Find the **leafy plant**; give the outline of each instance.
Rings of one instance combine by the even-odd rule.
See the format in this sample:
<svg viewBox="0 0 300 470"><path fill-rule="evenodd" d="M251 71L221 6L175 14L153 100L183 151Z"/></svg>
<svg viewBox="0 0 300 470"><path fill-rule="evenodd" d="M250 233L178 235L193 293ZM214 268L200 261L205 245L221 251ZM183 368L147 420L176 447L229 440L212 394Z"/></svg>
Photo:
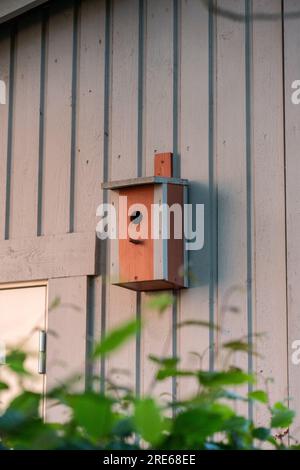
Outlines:
<svg viewBox="0 0 300 470"><path fill-rule="evenodd" d="M146 396L136 397L130 390L122 389L122 393L104 395L92 390L74 393L72 380L50 392L47 397L51 403L63 405L68 411L67 417L63 423L52 423L44 422L40 412L44 397L25 389L14 398L0 416L0 449L135 449L139 448L168 449L214 450L233 449L250 450L265 447L285 450L288 446L283 440L296 414L283 403L277 402L271 406L267 391L255 388L256 380L255 376L229 364L224 370L208 371L204 369L194 370L180 368L180 358L152 356L148 357L157 368L154 384L172 377L179 377L182 381L187 377L195 382L195 394L189 398L163 404L154 398L150 390ZM110 355L140 331L141 323L133 320L110 332L93 350L93 360ZM266 408L269 414L269 421L264 427L258 426L251 420L236 411L236 406L238 402L258 404ZM25 365L26 353L14 349L8 354L6 367L21 380L24 376L29 377ZM223 344L225 353L248 352L248 347L241 339ZM156 307L161 315L174 299L164 296L151 302L151 308ZM9 384L2 380L0 384L0 397L9 390ZM244 390L249 383L255 389L248 393L237 393L238 386ZM179 327L195 325L199 322L189 321ZM204 327L211 325L200 322L197 326ZM296 445L290 445L292 449L300 448ZM118 385L110 384L113 388L118 389Z"/></svg>

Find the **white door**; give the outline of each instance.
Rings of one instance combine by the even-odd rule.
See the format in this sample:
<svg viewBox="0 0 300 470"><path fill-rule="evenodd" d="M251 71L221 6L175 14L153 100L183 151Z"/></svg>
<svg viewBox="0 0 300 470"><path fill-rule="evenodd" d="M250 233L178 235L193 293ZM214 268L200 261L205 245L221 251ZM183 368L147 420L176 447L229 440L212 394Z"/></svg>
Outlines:
<svg viewBox="0 0 300 470"><path fill-rule="evenodd" d="M28 354L25 364L25 368L32 374L24 379L24 384L26 389L43 394L45 377L41 368L41 360L43 357L40 353L41 346L40 341L46 328L47 290L46 284L34 287L25 287L21 286L17 288L0 287L0 380L9 384L10 390L0 392L0 410L4 408L13 397L20 392L21 386L15 375L11 373L6 364L8 355L11 350L21 350Z"/></svg>

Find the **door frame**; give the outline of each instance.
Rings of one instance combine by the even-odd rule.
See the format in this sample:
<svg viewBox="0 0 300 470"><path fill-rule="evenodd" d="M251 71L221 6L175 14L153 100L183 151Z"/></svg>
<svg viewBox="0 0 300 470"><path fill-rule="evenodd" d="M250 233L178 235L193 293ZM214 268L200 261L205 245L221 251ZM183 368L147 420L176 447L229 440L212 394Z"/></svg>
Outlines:
<svg viewBox="0 0 300 470"><path fill-rule="evenodd" d="M28 281L20 282L0 283L0 290L16 289L20 288L33 287L41 287L45 286L47 289L48 291L48 281L46 280L42 280L38 281Z"/></svg>

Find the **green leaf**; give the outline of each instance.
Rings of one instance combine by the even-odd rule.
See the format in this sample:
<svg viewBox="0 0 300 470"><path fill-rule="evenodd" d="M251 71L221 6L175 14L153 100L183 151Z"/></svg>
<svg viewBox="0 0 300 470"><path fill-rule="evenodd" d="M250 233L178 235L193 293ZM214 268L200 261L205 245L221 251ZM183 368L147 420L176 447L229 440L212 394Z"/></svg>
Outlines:
<svg viewBox="0 0 300 470"><path fill-rule="evenodd" d="M136 320L130 322L125 324L109 333L95 348L94 355L95 358L101 356L109 354L117 349L123 345L128 339L137 334L140 329L140 322Z"/></svg>
<svg viewBox="0 0 300 470"><path fill-rule="evenodd" d="M83 394L73 395L68 396L66 400L68 404L72 409L74 418L78 425L82 427L87 433L90 436L94 439L98 440L102 437L108 436L112 429L114 422L114 417L111 408L113 403L108 398L92 393L87 393Z"/></svg>
<svg viewBox="0 0 300 470"><path fill-rule="evenodd" d="M274 438L271 434L270 436L267 440L267 442L268 442L278 449L279 445L280 445L275 438L275 436Z"/></svg>
<svg viewBox="0 0 300 470"><path fill-rule="evenodd" d="M207 371L202 371L198 372L198 378L201 384L206 387L211 388L215 388L226 386L235 385L233 386L240 385L246 383L253 383L254 379L252 375L247 374L239 369L231 369L228 371L222 371L218 372L218 371L213 372Z"/></svg>
<svg viewBox="0 0 300 470"><path fill-rule="evenodd" d="M4 382L0 382L0 391L7 390L9 389L9 386L5 383Z"/></svg>
<svg viewBox="0 0 300 470"><path fill-rule="evenodd" d="M232 341L224 343L223 344L223 348L233 350L233 351L248 352L252 349L252 345L247 342L237 341Z"/></svg>
<svg viewBox="0 0 300 470"><path fill-rule="evenodd" d="M177 325L179 328L189 326L197 326L212 329L219 331L221 330L220 327L210 322L197 320L187 320L177 324Z"/></svg>
<svg viewBox="0 0 300 470"><path fill-rule="evenodd" d="M170 368L166 369L162 369L157 372L156 379L160 381L167 379L165 378L174 377L196 377L197 375L195 372L183 370L179 370L175 368Z"/></svg>
<svg viewBox="0 0 300 470"><path fill-rule="evenodd" d="M31 375L25 368L24 363L26 359L26 353L23 352L18 350L13 350L7 355L6 359L6 363L9 368L15 373L19 375Z"/></svg>
<svg viewBox="0 0 300 470"><path fill-rule="evenodd" d="M252 432L253 437L262 441L264 441L268 440L271 435L270 430L270 429L263 427L257 427L259 428L254 428Z"/></svg>
<svg viewBox="0 0 300 470"><path fill-rule="evenodd" d="M275 404L272 409L272 413L271 426L273 428L285 428L289 427L292 423L295 416L295 412L279 402L275 403Z"/></svg>
<svg viewBox="0 0 300 470"><path fill-rule="evenodd" d="M0 416L0 429L1 429L7 432L15 432L19 426L23 426L25 422L26 423L32 422L33 418L36 419L39 417L39 411L41 396L37 394L30 392L24 392L12 400L4 414Z"/></svg>
<svg viewBox="0 0 300 470"><path fill-rule="evenodd" d="M46 424L40 419L29 419L24 422L18 427L11 428L11 433L7 440L6 444L9 444L9 447L18 450L53 450L59 448L63 439L63 434L59 435L54 428L50 424Z"/></svg>
<svg viewBox="0 0 300 470"><path fill-rule="evenodd" d="M130 437L134 432L134 423L132 417L126 417L118 420L114 426L113 431L114 436L116 436L122 438Z"/></svg>
<svg viewBox="0 0 300 470"><path fill-rule="evenodd" d="M179 362L179 358L168 357L164 358L160 358L150 354L149 358L151 361L163 367L157 372L156 379L160 381L170 377L181 376L181 377L188 376L195 376L195 373L191 371L185 371L176 369Z"/></svg>
<svg viewBox="0 0 300 470"><path fill-rule="evenodd" d="M255 390L257 391L253 391L249 393L248 392L248 397L253 400L266 404L268 403L268 396L266 392L262 390Z"/></svg>
<svg viewBox="0 0 300 470"><path fill-rule="evenodd" d="M139 400L136 404L135 409L134 420L136 428L138 432L144 440L153 445L157 444L161 438L164 427L163 420L159 409L156 404L154 400L150 398L146 398Z"/></svg>
<svg viewBox="0 0 300 470"><path fill-rule="evenodd" d="M262 356L253 350L253 345L250 343L242 341L231 341L229 342L223 343L222 346L224 349L228 349L234 352L243 352L247 353L251 352L251 354L260 357Z"/></svg>
<svg viewBox="0 0 300 470"><path fill-rule="evenodd" d="M41 398L41 395L33 392L25 391L12 400L9 405L9 409L17 410L28 416L39 415L39 406Z"/></svg>
<svg viewBox="0 0 300 470"><path fill-rule="evenodd" d="M228 433L228 431L232 432L245 434L248 433L251 423L251 422L242 416L232 416L231 418L227 420L225 424L226 428L225 428Z"/></svg>
<svg viewBox="0 0 300 470"><path fill-rule="evenodd" d="M167 293L163 293L165 294L156 295L148 302L147 306L151 309L159 311L159 313L163 313L166 309L174 303L174 297Z"/></svg>
<svg viewBox="0 0 300 470"><path fill-rule="evenodd" d="M61 301L59 297L55 297L51 303L48 310L49 312L55 309L60 305Z"/></svg>
<svg viewBox="0 0 300 470"><path fill-rule="evenodd" d="M25 416L21 413L17 411L7 409L0 417L0 428L1 432L9 433L13 433L18 431L18 427L23 425L27 421L27 417Z"/></svg>
<svg viewBox="0 0 300 470"><path fill-rule="evenodd" d="M210 409L210 411L214 413L218 413L221 416L226 420L231 419L234 417L234 412L231 407L225 404L221 403L216 403L214 402L209 405L208 409Z"/></svg>
<svg viewBox="0 0 300 470"><path fill-rule="evenodd" d="M181 443L180 448L194 448L194 446L199 446L199 443L209 436L214 434L223 430L224 420L224 416L216 410L204 408L195 408L197 409L192 409L179 414L175 421L174 426L173 434Z"/></svg>
<svg viewBox="0 0 300 470"><path fill-rule="evenodd" d="M180 404L176 415L168 444L169 444L168 449L198 449L202 447L208 436L213 436L215 433L225 431L227 430L227 423L233 419L235 414L231 407L225 404L215 402L210 398L198 402L191 406L193 402L191 401L187 402L188 409L184 411Z"/></svg>
<svg viewBox="0 0 300 470"><path fill-rule="evenodd" d="M148 355L149 359L153 362L166 368L175 368L177 365L179 361L179 358L168 357L162 358L152 355Z"/></svg>

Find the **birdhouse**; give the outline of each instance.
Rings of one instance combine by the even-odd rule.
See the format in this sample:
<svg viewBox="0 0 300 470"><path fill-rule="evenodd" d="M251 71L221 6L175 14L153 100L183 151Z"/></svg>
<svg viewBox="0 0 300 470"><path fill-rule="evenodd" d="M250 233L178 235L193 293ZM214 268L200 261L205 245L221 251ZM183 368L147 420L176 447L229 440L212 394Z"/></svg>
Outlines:
<svg viewBox="0 0 300 470"><path fill-rule="evenodd" d="M156 154L154 176L109 182L102 185L104 189L110 190L111 194L110 200L115 213L116 227L115 235L111 240L110 262L111 282L116 285L137 291L150 291L170 289L179 289L187 287L186 269L187 269L184 232L184 206L187 201L188 180L172 177L172 153Z"/></svg>

